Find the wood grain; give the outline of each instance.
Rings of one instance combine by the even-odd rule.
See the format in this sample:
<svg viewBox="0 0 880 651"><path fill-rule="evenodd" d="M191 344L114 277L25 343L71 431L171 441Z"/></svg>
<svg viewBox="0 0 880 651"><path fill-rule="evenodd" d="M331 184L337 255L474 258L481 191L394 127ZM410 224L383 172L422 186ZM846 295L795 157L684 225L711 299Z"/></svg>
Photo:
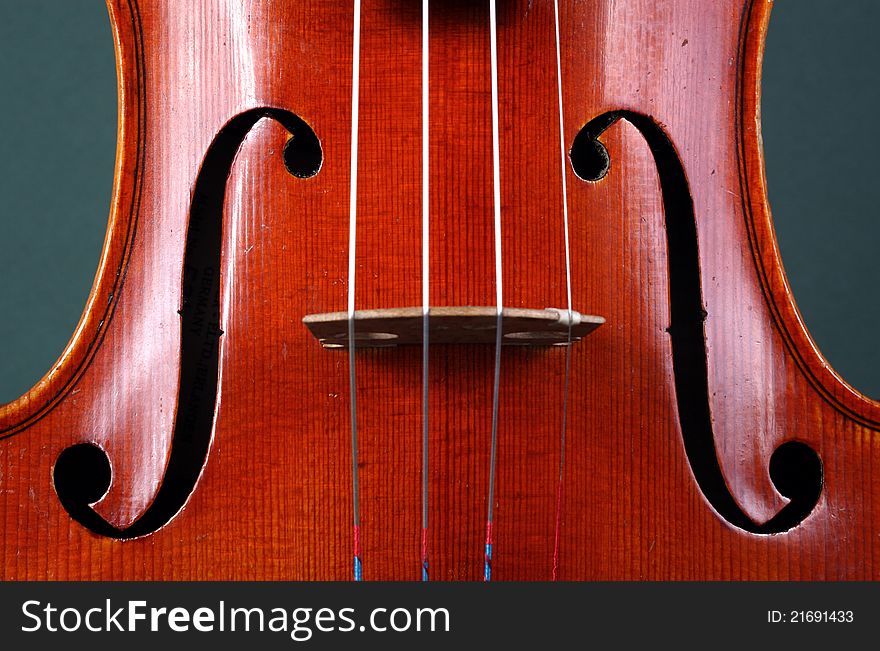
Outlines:
<svg viewBox="0 0 880 651"><path fill-rule="evenodd" d="M120 75L120 133L113 206L99 272L79 326L60 360L30 392L0 409L0 576L5 579L350 579L352 550L348 356L325 352L300 321L305 315L346 310L351 128L352 5L346 2L241 0L108 0ZM617 116L598 137L609 158L607 175L585 182L567 165L573 306L608 322L572 348L560 530L560 579L878 579L880 491L873 460L880 462L880 405L848 386L823 359L799 316L781 264L766 196L759 119L761 57L771 3L764 0L704 1L560 0L562 87L566 147L599 115ZM114 530L125 532L155 504L174 448L181 364L194 363L181 348L184 268L194 190L213 142L234 117L263 108L289 112L304 120L319 138L324 160L317 175L297 179L284 164L290 132L268 113L249 130L234 158L223 193L219 310L219 386L207 457L184 507L156 531L124 540L90 531L63 508L52 479L57 458L74 444L93 443L109 457L113 482L93 508ZM417 2L363 0L356 308L384 309L421 302L421 21ZM430 287L433 306L495 305L488 4L450 0L431 3ZM498 4L504 306L528 308L566 305L565 247L553 3L511 0ZM504 349L501 372L494 574L500 580L547 580L552 573L566 365L564 348ZM368 579L420 579L422 374L420 348L360 350L356 362L364 577ZM489 346L431 348L430 366L429 546L432 579L475 580L481 577L488 482L494 348ZM690 209L695 219L699 293L711 434L701 445L713 458L688 453L682 405L670 328L677 261L669 255L672 217ZM822 463L822 491L810 513L781 533L760 531L788 502L770 476L771 457L793 440L816 452ZM673 205L663 160L676 160L685 174L687 202ZM724 490L748 526L735 526L712 504ZM699 481L713 463L721 474L721 488Z"/></svg>

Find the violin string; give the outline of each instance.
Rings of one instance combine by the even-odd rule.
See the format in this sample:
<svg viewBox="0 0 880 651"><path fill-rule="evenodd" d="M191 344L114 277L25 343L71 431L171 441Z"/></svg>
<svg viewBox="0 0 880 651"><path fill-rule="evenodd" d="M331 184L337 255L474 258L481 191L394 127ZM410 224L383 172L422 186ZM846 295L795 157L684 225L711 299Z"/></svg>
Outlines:
<svg viewBox="0 0 880 651"><path fill-rule="evenodd" d="M422 7L422 294L423 316L423 375L422 379L423 387L422 472L422 508L421 565L422 581L428 581L428 511L429 413L428 409L429 355L430 264L429 253L429 117L429 0L422 0Z"/></svg>
<svg viewBox="0 0 880 651"><path fill-rule="evenodd" d="M556 581L558 577L562 512L563 482L566 444L568 399L570 388L572 328L572 292L567 184L567 168L563 106L559 6L558 0L554 1L556 64L558 101L563 211L567 304L568 317L567 338L565 352L565 371L563 391L563 401L560 442L560 458L558 472L554 541L552 564L552 580Z"/></svg>
<svg viewBox="0 0 880 651"><path fill-rule="evenodd" d="M360 550L360 522L359 499L357 413L355 360L355 301L356 249L357 185L358 154L360 33L361 0L354 0L353 43L352 88L352 114L350 188L348 274L348 324L349 370L351 426L351 459L353 514L353 535L354 581L362 581L362 562Z"/></svg>
<svg viewBox="0 0 880 651"><path fill-rule="evenodd" d="M500 376L502 337L503 292L502 279L501 219L499 108L498 91L497 32L496 0L490 0L490 41L493 171L494 231L496 298L496 330L490 461L484 564L484 581L491 581L493 545L494 494L496 467Z"/></svg>

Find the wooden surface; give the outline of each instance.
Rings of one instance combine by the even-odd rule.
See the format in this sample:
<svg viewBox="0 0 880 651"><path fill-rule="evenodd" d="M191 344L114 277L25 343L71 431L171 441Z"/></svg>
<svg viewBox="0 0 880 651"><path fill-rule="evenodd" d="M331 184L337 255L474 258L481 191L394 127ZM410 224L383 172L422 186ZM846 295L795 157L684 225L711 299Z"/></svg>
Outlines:
<svg viewBox="0 0 880 651"><path fill-rule="evenodd" d="M120 73L120 134L114 200L104 252L90 301L64 355L31 392L0 409L0 574L7 579L351 579L351 503L348 356L328 354L301 323L303 315L346 310L351 99L352 6L349 2L109 0ZM782 269L766 199L758 116L761 53L771 3L763 0L560 1L564 139L576 166L568 168L573 305L608 322L572 349L561 515L559 573L561 579L879 579L880 521L880 405L847 386L822 359L798 315ZM411 1L363 0L356 304L359 310L421 304L420 7ZM488 8L484 2L431 2L431 297L436 306L495 305ZM499 4L498 44L503 278L508 308L567 304L552 2L512 0ZM552 573L566 348L504 349L501 370L493 578L547 580ZM414 347L357 353L361 533L365 580L420 578L422 351ZM479 579L482 573L492 405L492 346L432 349L430 363L429 547L432 579ZM602 162L593 181L586 161Z"/></svg>
<svg viewBox="0 0 880 651"><path fill-rule="evenodd" d="M604 323L603 318L576 312L556 308L542 309L504 308L502 312L502 345L534 346L563 345L575 343ZM423 307L358 310L353 314L355 347L381 347L422 344L424 323ZM429 331L428 344L495 344L498 330L497 307L464 306L430 308L428 316ZM306 315L302 321L325 348L349 348L348 312L337 313Z"/></svg>

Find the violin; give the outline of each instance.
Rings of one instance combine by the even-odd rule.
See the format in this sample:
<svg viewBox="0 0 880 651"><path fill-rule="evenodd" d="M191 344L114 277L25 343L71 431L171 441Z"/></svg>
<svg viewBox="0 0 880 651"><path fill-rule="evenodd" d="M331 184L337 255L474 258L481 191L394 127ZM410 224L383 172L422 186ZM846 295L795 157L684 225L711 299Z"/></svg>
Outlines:
<svg viewBox="0 0 880 651"><path fill-rule="evenodd" d="M849 386L822 357L801 319L781 263L767 199L759 116L761 61L772 3L762 0L718 2L602 0L347 0L338 2L107 0L119 75L119 130L112 208L97 277L77 329L55 366L21 398L0 407L0 509L3 579L106 580L705 580L878 579L879 536L880 404Z"/></svg>

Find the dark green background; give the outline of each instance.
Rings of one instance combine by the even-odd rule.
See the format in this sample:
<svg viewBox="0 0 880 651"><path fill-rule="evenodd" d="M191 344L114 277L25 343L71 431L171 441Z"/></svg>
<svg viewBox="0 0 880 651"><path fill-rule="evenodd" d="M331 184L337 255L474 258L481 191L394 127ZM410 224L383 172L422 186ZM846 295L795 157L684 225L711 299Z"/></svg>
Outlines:
<svg viewBox="0 0 880 651"><path fill-rule="evenodd" d="M54 363L76 325L92 282L104 237L113 176L116 118L116 83L111 34L102 0L1 0L0 9L0 267L0 402L11 400L29 388ZM879 90L877 27L880 23L880 3L873 0L777 0L767 46L763 116L770 195L785 265L804 318L823 353L847 380L869 395L880 396L877 288L880 282L875 250L880 234L876 221L880 187L876 154L880 133L875 116Z"/></svg>

